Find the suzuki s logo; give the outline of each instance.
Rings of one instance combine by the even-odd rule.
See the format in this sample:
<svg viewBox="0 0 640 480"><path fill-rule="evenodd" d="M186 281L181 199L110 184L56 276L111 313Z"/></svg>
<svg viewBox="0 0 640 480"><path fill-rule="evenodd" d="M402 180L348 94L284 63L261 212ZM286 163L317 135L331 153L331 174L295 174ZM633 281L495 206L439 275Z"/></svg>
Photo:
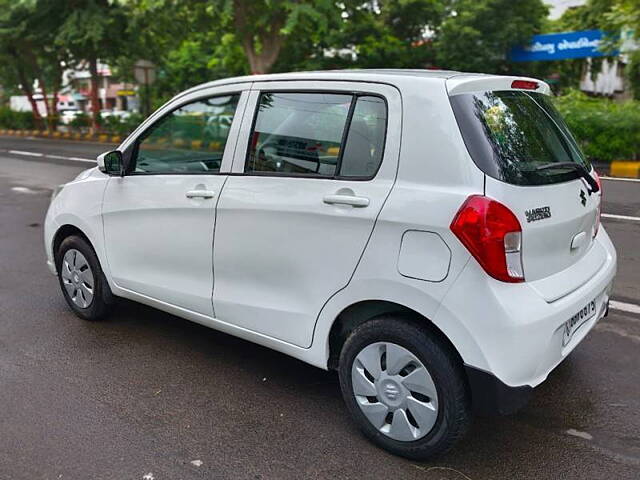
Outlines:
<svg viewBox="0 0 640 480"><path fill-rule="evenodd" d="M384 388L384 393L387 398L392 401L396 400L398 397L400 392L398 388L398 387L393 384L387 384Z"/></svg>
<svg viewBox="0 0 640 480"><path fill-rule="evenodd" d="M586 201L587 203L586 197L586 193L581 188L579 197L580 195L581 202L583 206L586 206Z"/></svg>

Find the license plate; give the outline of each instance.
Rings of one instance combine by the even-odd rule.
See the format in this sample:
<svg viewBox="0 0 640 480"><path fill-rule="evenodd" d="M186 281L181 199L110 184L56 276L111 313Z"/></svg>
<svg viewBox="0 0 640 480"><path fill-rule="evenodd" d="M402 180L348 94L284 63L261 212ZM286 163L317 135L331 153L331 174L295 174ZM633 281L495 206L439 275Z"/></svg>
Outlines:
<svg viewBox="0 0 640 480"><path fill-rule="evenodd" d="M596 300L594 299L588 303L568 320L564 323L563 346L566 346L571 340L574 334L582 325L596 314Z"/></svg>

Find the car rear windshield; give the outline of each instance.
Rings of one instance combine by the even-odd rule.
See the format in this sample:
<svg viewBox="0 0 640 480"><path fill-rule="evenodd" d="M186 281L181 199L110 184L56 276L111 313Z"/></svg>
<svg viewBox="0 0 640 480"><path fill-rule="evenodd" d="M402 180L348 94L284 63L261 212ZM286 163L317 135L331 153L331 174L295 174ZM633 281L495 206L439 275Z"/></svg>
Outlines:
<svg viewBox="0 0 640 480"><path fill-rule="evenodd" d="M539 185L563 182L577 178L579 174L572 168L554 168L539 170L539 167L560 162L572 162L580 164L590 170L591 166L585 158L562 118L546 94L521 91L488 91L479 93L461 94L450 97L454 113L468 150L476 165L488 175L505 182L517 185Z"/></svg>

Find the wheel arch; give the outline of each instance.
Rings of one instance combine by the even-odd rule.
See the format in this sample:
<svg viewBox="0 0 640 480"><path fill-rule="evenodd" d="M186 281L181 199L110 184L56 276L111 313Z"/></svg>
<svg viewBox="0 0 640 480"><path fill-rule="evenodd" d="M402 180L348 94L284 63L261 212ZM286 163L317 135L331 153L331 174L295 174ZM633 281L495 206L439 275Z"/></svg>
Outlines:
<svg viewBox="0 0 640 480"><path fill-rule="evenodd" d="M465 365L462 356L456 347L446 334L431 320L416 310L396 302L385 300L363 300L352 304L343 309L336 318L329 331L328 344L329 350L327 364L328 369L337 369L341 350L348 336L355 328L364 323L385 314L394 314L427 330L446 345L459 361L461 366Z"/></svg>
<svg viewBox="0 0 640 480"><path fill-rule="evenodd" d="M58 263L59 248L63 240L71 236L76 235L86 240L91 247L95 252L95 247L89 237L79 228L75 225L66 223L68 224L61 225L56 231L53 237L52 242L52 250L56 266Z"/></svg>

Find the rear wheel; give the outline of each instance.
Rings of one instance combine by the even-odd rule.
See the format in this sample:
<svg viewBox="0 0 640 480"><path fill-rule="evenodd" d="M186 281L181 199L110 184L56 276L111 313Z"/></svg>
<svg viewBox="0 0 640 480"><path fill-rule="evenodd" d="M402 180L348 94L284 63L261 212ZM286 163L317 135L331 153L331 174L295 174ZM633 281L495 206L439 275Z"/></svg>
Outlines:
<svg viewBox="0 0 640 480"><path fill-rule="evenodd" d="M64 239L61 243L56 256L58 276L63 295L67 303L78 316L86 320L100 320L109 312L112 302L112 295L103 273L97 257L89 243L80 236L71 236Z"/></svg>
<svg viewBox="0 0 640 480"><path fill-rule="evenodd" d="M365 323L354 330L346 341L341 353L339 370L342 393L348 408L365 435L378 445L395 454L414 459L423 459L446 452L466 433L470 422L470 406L465 382L458 360L446 345L427 331L405 320L391 317L381 317Z"/></svg>

